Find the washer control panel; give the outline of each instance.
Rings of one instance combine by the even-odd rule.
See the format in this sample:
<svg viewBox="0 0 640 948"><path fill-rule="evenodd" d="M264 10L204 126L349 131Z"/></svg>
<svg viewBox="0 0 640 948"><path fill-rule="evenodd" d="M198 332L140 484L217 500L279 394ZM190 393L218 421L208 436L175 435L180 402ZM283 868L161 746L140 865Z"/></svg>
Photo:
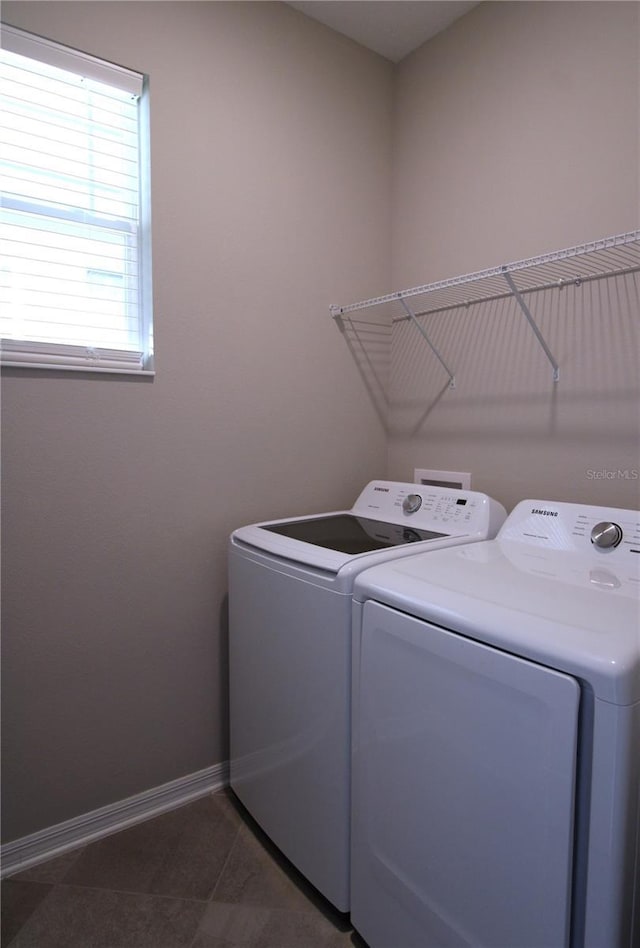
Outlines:
<svg viewBox="0 0 640 948"><path fill-rule="evenodd" d="M431 529L445 533L459 534L484 530L490 522L495 524L495 531L504 520L506 513L500 504L480 492L412 483L372 481L363 491L351 511L356 516L372 517L389 522L410 525L418 529Z"/></svg>

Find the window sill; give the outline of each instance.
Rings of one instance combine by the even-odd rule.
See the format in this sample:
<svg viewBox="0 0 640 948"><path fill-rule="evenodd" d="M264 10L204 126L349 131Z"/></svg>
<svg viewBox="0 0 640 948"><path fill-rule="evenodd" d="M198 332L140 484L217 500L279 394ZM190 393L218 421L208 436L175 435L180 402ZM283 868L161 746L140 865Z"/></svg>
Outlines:
<svg viewBox="0 0 640 948"><path fill-rule="evenodd" d="M32 363L21 361L3 361L0 367L4 370L5 368L24 370L40 370L62 372L86 373L93 374L125 375L151 378L155 376L155 370L151 369L122 368L104 367L88 363L84 365L72 365L37 363Z"/></svg>

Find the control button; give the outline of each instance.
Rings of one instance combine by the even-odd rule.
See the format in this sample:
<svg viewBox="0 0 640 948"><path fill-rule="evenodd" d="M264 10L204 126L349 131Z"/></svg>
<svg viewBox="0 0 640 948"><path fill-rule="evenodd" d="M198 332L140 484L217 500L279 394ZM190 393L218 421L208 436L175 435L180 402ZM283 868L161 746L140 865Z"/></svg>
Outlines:
<svg viewBox="0 0 640 948"><path fill-rule="evenodd" d="M615 547L622 541L623 533L619 525L611 522L600 522L591 530L591 542L597 547L603 549L609 549Z"/></svg>
<svg viewBox="0 0 640 948"><path fill-rule="evenodd" d="M422 504L422 497L418 494L410 494L403 500L403 509L405 513L412 514L418 511Z"/></svg>

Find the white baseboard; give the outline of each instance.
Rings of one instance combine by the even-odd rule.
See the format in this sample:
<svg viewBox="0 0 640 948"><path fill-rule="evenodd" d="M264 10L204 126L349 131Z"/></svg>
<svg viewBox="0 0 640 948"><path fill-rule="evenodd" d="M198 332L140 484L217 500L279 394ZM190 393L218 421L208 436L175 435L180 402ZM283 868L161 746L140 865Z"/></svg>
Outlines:
<svg viewBox="0 0 640 948"><path fill-rule="evenodd" d="M228 762L223 762L64 822L3 845L0 850L1 866L0 875L5 876L27 868L110 834L178 807L198 798L221 789L228 785Z"/></svg>

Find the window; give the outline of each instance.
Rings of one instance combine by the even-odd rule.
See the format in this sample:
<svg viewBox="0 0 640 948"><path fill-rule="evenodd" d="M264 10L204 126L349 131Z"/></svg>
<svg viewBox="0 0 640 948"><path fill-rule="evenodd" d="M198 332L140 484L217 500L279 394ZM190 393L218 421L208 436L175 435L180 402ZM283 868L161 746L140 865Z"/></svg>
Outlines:
<svg viewBox="0 0 640 948"><path fill-rule="evenodd" d="M151 303L148 123L146 87L143 76L7 26L2 28L0 58L0 134L4 143L0 154L1 198L0 207L0 328L2 365L144 373L153 373Z"/></svg>

